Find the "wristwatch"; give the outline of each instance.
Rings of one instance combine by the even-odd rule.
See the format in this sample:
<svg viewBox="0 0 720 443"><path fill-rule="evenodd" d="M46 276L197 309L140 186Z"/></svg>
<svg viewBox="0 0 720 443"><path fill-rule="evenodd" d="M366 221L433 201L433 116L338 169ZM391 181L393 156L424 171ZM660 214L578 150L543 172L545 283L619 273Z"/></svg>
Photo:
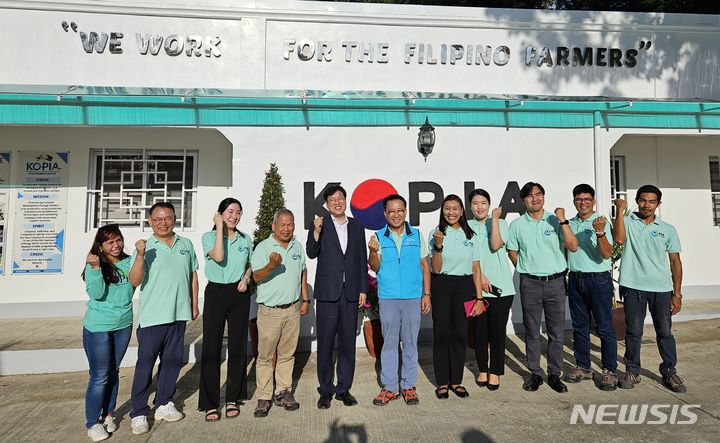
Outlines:
<svg viewBox="0 0 720 443"><path fill-rule="evenodd" d="M433 248L435 252L441 253L443 250L444 246L442 244L439 248L437 245L433 245Z"/></svg>
<svg viewBox="0 0 720 443"><path fill-rule="evenodd" d="M606 235L606 232L595 232L595 234L597 238L601 238Z"/></svg>
<svg viewBox="0 0 720 443"><path fill-rule="evenodd" d="M569 220L566 220L559 223L561 225L569 225Z"/></svg>
<svg viewBox="0 0 720 443"><path fill-rule="evenodd" d="M306 304L310 304L310 300L308 299L303 299L301 302L301 303Z"/></svg>

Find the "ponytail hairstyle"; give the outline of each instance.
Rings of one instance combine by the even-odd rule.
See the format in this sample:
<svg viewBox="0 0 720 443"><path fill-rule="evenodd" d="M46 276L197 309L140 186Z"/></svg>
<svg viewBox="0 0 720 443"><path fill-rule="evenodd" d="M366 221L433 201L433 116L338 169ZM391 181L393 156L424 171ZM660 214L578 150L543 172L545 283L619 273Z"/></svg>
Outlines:
<svg viewBox="0 0 720 443"><path fill-rule="evenodd" d="M109 224L99 228L96 234L91 248L90 253L99 257L100 261L100 267L105 285L116 284L122 279L120 273L115 264L107 260L102 250L102 243L114 237L120 237L124 242L124 238L119 228L119 224ZM120 252L119 260L127 259L128 255L123 251ZM82 274L83 281L85 278L85 270Z"/></svg>
<svg viewBox="0 0 720 443"><path fill-rule="evenodd" d="M465 233L467 239L470 240L475 234L471 227L469 225L467 221L464 206L461 198L454 194L450 194L444 198L441 207L440 218L438 228L445 235L448 223L445 219L442 208L446 202L451 201L457 202L460 206L461 212L459 223L462 229Z"/></svg>

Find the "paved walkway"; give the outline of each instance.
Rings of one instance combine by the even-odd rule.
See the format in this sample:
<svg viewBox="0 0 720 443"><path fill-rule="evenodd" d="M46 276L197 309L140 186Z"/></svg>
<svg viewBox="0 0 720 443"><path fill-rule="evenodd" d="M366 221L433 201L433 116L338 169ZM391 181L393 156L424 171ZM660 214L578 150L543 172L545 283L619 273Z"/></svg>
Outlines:
<svg viewBox="0 0 720 443"><path fill-rule="evenodd" d="M356 407L345 407L335 400L329 410L316 410L315 354L298 354L295 372L295 395L301 403L301 409L290 413L274 407L267 418L252 418L255 400L251 400L243 407L239 418L206 424L202 414L196 411L198 391L199 365L187 364L181 374L175 399L188 415L182 422L152 424L151 432L142 436L132 436L129 427L129 393L133 369L122 369L119 399L120 429L107 441L148 442L170 441L267 442L421 442L546 441L717 441L720 424L720 383L717 373L720 350L720 319L675 323L674 329L678 342L679 370L688 387L687 394L675 394L662 387L655 372L659 359L652 329L647 326L642 355L644 370L642 383L632 390L600 391L589 381L570 386L567 394L557 394L544 385L534 394L521 390L522 377L527 375L523 362L523 345L517 336L510 337L506 362L507 372L498 391L491 392L473 385L474 363L469 351L465 382L470 392L470 398L438 400L433 395L431 347L427 344L421 345L420 370L417 386L421 404L411 407L398 400L385 407L372 406L372 399L379 390L377 362L360 348L353 392L361 403ZM0 442L40 441L85 442L83 397L88 375L83 372L0 377ZM583 405L586 410L592 404L667 405L659 409L670 417L674 405L700 405L690 410L698 416L695 424L632 425L569 424L574 405ZM599 340L593 337L593 364L598 365ZM565 365L569 370L572 363L572 350L566 346ZM251 361L250 380L254 382L254 367ZM677 414L677 420L687 420L682 414ZM251 381L250 394L254 394L255 386ZM625 352L621 344L618 353Z"/></svg>

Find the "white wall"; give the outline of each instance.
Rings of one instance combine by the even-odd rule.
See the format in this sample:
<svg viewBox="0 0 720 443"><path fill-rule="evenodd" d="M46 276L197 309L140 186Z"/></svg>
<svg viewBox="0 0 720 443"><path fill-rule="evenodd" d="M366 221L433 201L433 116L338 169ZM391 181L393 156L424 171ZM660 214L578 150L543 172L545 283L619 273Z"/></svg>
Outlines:
<svg viewBox="0 0 720 443"><path fill-rule="evenodd" d="M102 148L197 149L199 153L198 166L198 190L196 228L179 233L191 239L198 249L201 236L212 224L212 214L216 211L218 202L229 194L232 187L231 161L233 152L230 143L217 131L209 129L151 128L92 128L0 127L0 150L38 150L69 151L70 182L68 192L68 205L65 240L64 273L59 275L11 275L10 262L13 246L13 235L7 235L5 276L0 277L0 303L25 303L87 300L84 285L80 277L95 231L85 232L88 182L91 149ZM152 231L141 232L139 228L125 228L126 251L130 253L136 240L149 237ZM12 233L14 228L14 201L11 193L8 232ZM11 163L15 169L21 165Z"/></svg>
<svg viewBox="0 0 720 443"><path fill-rule="evenodd" d="M713 225L708 157L720 155L720 135L624 135L613 147L611 154L625 156L626 174L629 204L631 209L635 207L633 200L637 189L644 184L653 184L659 187L663 193L659 214L663 220L674 225L678 231L682 246L681 256L684 264L684 286L719 285L718 268L720 264L716 251L720 250L720 228Z"/></svg>

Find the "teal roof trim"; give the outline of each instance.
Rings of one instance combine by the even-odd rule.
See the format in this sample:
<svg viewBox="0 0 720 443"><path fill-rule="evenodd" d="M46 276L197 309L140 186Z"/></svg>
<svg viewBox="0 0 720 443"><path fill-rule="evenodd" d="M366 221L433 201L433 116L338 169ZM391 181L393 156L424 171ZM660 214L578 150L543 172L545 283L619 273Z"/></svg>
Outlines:
<svg viewBox="0 0 720 443"><path fill-rule="evenodd" d="M574 99L550 98L503 99L495 98L415 98L410 94L406 97L376 98L365 96L346 98L318 98L309 93L305 98L255 95L251 97L150 95L60 94L0 93L0 124L9 125L136 126L189 126L194 127L251 126L420 126L427 116L434 126L474 126L536 128L591 128L596 122L603 128L671 128L720 129L720 102L636 101L597 98Z"/></svg>

